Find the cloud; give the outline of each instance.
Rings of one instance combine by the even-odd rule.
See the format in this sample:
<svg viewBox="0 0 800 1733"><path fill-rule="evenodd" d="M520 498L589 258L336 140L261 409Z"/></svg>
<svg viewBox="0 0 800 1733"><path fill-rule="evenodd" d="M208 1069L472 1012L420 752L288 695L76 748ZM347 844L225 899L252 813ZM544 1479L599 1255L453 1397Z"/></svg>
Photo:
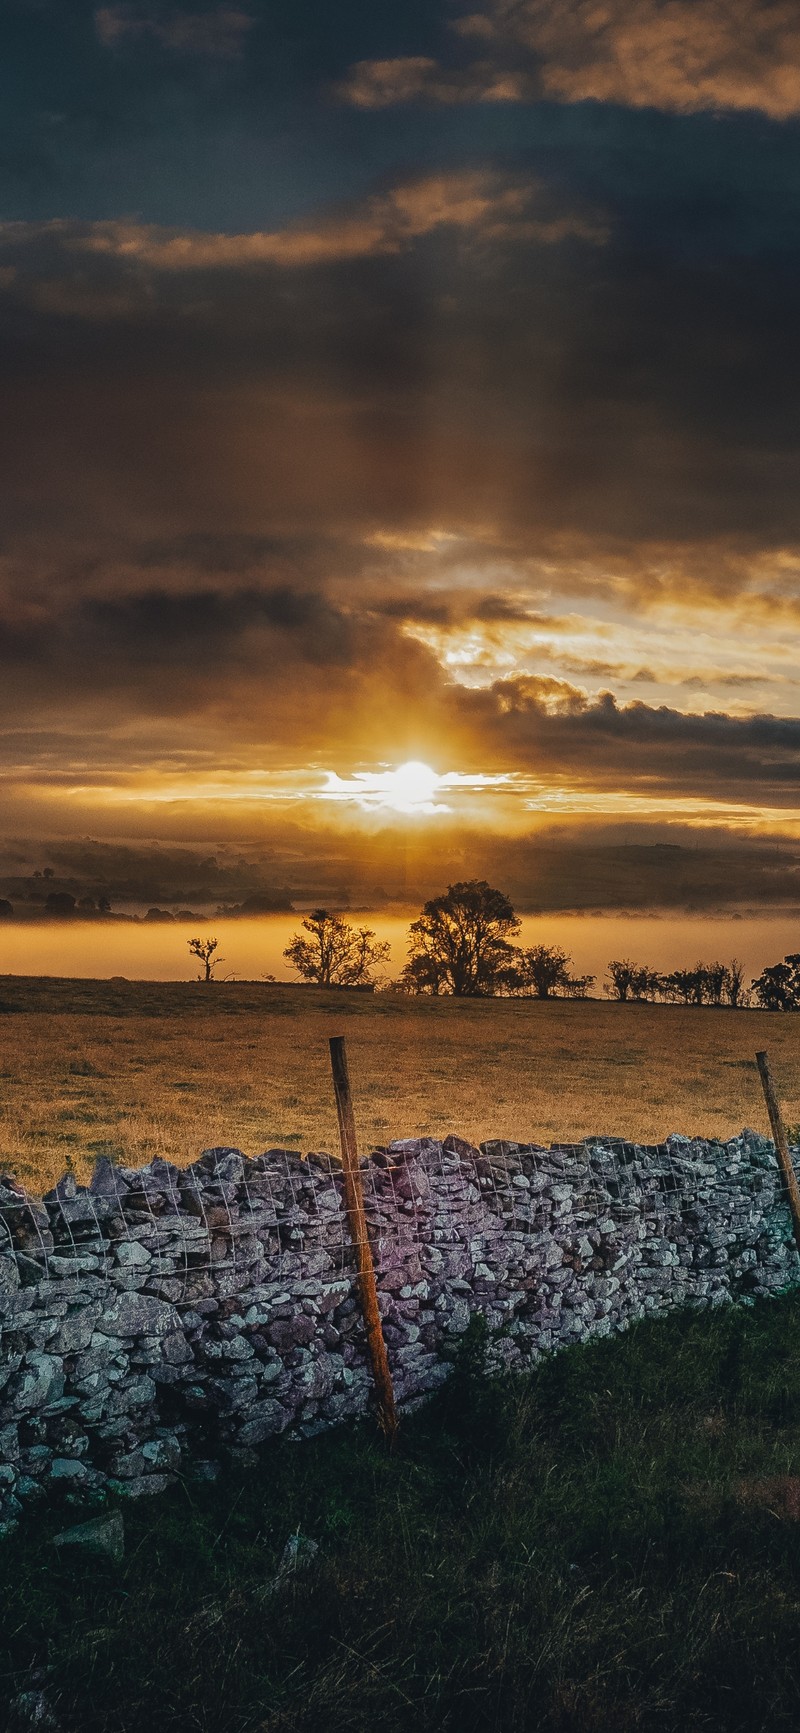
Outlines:
<svg viewBox="0 0 800 1733"><path fill-rule="evenodd" d="M43 224L6 223L0 226L0 247L24 253L43 244L72 255L87 255L116 261L123 266L173 274L273 266L284 269L321 267L365 258L399 256L424 238L441 231L464 235L492 246L512 240L555 244L573 236L597 244L608 237L604 223L589 214L559 210L547 188L529 175L508 175L488 168L433 173L412 179L315 220L277 230L232 234L177 230L119 219L82 223L60 218ZM46 279L37 292L40 306L65 313L81 307L80 287ZM121 291L106 293L111 315L119 307ZM96 295L87 299L88 316L95 316L101 306ZM17 273L8 278L6 288L20 287Z"/></svg>
<svg viewBox="0 0 800 1733"><path fill-rule="evenodd" d="M793 0L661 0L608 0L600 6L593 1L531 0L518 9L501 0L495 15L500 32L508 24L512 38L541 58L544 90L566 101L592 99L637 107L652 106L683 113L712 109L759 109L778 121L800 112L800 18Z"/></svg>
<svg viewBox="0 0 800 1733"><path fill-rule="evenodd" d="M489 61L475 62L467 68L448 71L431 58L420 56L409 56L390 59L357 61L337 87L338 98L354 107L366 110L377 110L409 102L454 105L473 102L492 103L520 102L533 95L534 87L529 76L522 72L495 66Z"/></svg>
<svg viewBox="0 0 800 1733"><path fill-rule="evenodd" d="M317 592L288 584L167 590L163 584L116 595L68 592L6 601L0 620L0 759L17 778L24 766L37 766L60 786L101 781L122 785L126 771L154 782L174 764L177 775L238 770L244 775L254 764L319 761L329 755L357 756L364 734L385 757L415 724L415 709L440 679L435 662L420 646L405 642L397 629L365 611L339 605Z"/></svg>
<svg viewBox="0 0 800 1733"><path fill-rule="evenodd" d="M235 59L241 52L245 36L256 22L251 14L238 8L222 6L205 12L188 12L165 7L145 8L130 4L119 4L98 8L94 14L95 28L100 41L106 47L115 49L127 43L147 41L180 55L225 59Z"/></svg>
<svg viewBox="0 0 800 1733"><path fill-rule="evenodd" d="M352 596L347 604L300 587L233 584L226 592L210 586L177 592L153 587L111 597L93 594L10 601L4 611L0 665L0 753L13 780L44 778L52 790L103 786L128 802L162 786L187 799L200 784L222 789L227 801L247 804L259 794L248 778L276 764L357 770L414 758L469 777L508 778L497 822L518 825L526 814L520 800L556 790L564 811L607 797L609 813L632 802L705 801L709 817L725 803L758 813L770 808L800 817L800 717L757 713L738 716L594 695L557 672L512 674L475 689L456 682L425 647L404 637L402 622L381 616Z"/></svg>
<svg viewBox="0 0 800 1733"><path fill-rule="evenodd" d="M594 700L568 682L525 676L496 681L488 690L450 690L449 701L469 730L483 740L486 765L528 770L546 783L562 778L567 798L570 787L599 793L617 791L655 801L660 797L695 797L708 803L709 816L717 802L731 801L760 808L770 805L800 813L800 718L758 714L736 718L719 712L682 712L668 705L654 707L638 701L621 705L609 691Z"/></svg>
<svg viewBox="0 0 800 1733"><path fill-rule="evenodd" d="M357 62L338 89L342 99L360 108L380 108L411 101L443 103L502 101L521 102L544 96L569 103L592 100L636 108L653 107L679 113L725 110L759 110L778 122L800 113L800 20L794 0L606 0L495 0L484 14L470 14L455 22L461 41L479 41L484 52L480 60L447 68L425 56Z"/></svg>
<svg viewBox="0 0 800 1733"><path fill-rule="evenodd" d="M188 752L192 730L208 752L258 748L345 768L359 750L480 770L484 736L500 773L508 761L536 775L536 749L521 757L522 719L514 708L479 725L465 683L547 675L584 685L575 702L592 706L599 682L613 684L621 709L632 695L711 708L793 709L800 578L796 394L797 215L778 183L765 259L740 250L740 187L693 162L649 179L642 213L620 200L603 247L540 244L540 234L588 196L567 172L555 188L524 163L429 170L285 228L266 228L267 259L254 267L249 239L126 221L6 225L0 236L0 266L8 272L0 333L0 555L7 581L6 718L36 717L54 755L63 728L92 736L92 750L64 746L65 763L103 753L106 732L118 729L131 754ZM565 788L585 767L603 787L622 750L594 760L577 720L554 715L540 718L542 766L563 748ZM658 790L669 797L669 767L652 747ZM289 596L298 624L279 619L279 594ZM763 683L737 685L751 657ZM467 757L437 754L457 734ZM667 690L673 675L704 684Z"/></svg>

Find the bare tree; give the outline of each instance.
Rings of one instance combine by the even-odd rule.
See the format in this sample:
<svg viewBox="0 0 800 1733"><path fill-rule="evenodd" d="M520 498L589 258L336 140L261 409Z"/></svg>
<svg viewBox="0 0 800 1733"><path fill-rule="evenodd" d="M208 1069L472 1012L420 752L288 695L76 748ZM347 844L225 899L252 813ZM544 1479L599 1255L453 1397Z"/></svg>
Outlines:
<svg viewBox="0 0 800 1733"><path fill-rule="evenodd" d="M733 1008L740 1008L746 1003L749 996L745 983L745 976L744 965L740 959L734 957L729 962L726 969L725 990L729 1005Z"/></svg>
<svg viewBox="0 0 800 1733"><path fill-rule="evenodd" d="M324 909L315 909L301 924L303 932L295 934L282 954L304 979L322 986L356 987L373 986L375 972L390 955L390 944L377 940L374 930L357 927Z"/></svg>
<svg viewBox="0 0 800 1733"><path fill-rule="evenodd" d="M214 938L208 938L204 940L194 938L187 941L190 952L200 960L204 967L204 975L198 975L197 979L208 983L214 979L214 971L224 959L215 957L214 954L218 947L218 940Z"/></svg>

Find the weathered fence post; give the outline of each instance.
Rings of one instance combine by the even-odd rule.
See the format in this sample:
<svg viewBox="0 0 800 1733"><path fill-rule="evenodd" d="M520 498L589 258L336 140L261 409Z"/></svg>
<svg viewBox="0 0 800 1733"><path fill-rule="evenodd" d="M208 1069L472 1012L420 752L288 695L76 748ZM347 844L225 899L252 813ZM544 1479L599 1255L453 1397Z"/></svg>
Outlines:
<svg viewBox="0 0 800 1733"><path fill-rule="evenodd" d="M391 1375L382 1327L372 1253L368 1233L346 1052L345 1037L330 1037L329 1045L341 1146L345 1202L352 1237L356 1251L359 1300L366 1328L368 1348L378 1403L379 1424L390 1442L394 1441L398 1424Z"/></svg>
<svg viewBox="0 0 800 1733"><path fill-rule="evenodd" d="M786 1185L792 1219L795 1242L800 1253L800 1191L789 1147L787 1135L767 1053L763 1051L755 1053L760 1074L778 1159Z"/></svg>

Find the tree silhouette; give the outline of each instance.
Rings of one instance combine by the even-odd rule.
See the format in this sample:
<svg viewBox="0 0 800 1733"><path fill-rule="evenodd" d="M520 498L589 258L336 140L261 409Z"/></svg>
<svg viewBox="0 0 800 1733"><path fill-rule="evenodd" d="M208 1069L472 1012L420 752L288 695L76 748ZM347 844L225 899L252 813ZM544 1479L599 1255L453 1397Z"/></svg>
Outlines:
<svg viewBox="0 0 800 1733"><path fill-rule="evenodd" d="M409 958L395 984L400 991L411 994L438 996L449 992L447 969L440 959L428 953L421 952Z"/></svg>
<svg viewBox="0 0 800 1733"><path fill-rule="evenodd" d="M295 935L282 954L304 979L322 986L356 987L374 985L374 973L390 955L390 944L377 940L374 930L357 927L324 909L317 909L301 922L302 932Z"/></svg>
<svg viewBox="0 0 800 1733"><path fill-rule="evenodd" d="M518 953L510 939L520 929L519 921L507 896L484 881L473 880L449 885L447 892L426 902L420 916L410 927L409 958L398 984L410 991L445 992L457 996L489 996L509 982Z"/></svg>
<svg viewBox="0 0 800 1733"><path fill-rule="evenodd" d="M608 980L605 989L607 995L621 1002L632 1000L651 1002L658 995L666 992L666 981L658 972L645 965L636 965L629 959L614 959L607 966Z"/></svg>
<svg viewBox="0 0 800 1733"><path fill-rule="evenodd" d="M214 957L219 941L215 938L204 939L194 938L187 941L190 952L200 960L204 967L204 975L198 975L197 979L208 983L214 979L214 970L224 959Z"/></svg>
<svg viewBox="0 0 800 1733"><path fill-rule="evenodd" d="M731 1007L738 1008L747 1001L748 993L745 987L744 966L740 959L734 957L730 960L726 971L725 992Z"/></svg>
<svg viewBox="0 0 800 1733"><path fill-rule="evenodd" d="M572 958L557 947L539 944L519 951L514 973L519 982L519 990L541 999L548 999L560 992L567 993L572 980L567 967Z"/></svg>
<svg viewBox="0 0 800 1733"><path fill-rule="evenodd" d="M752 982L753 990L761 1006L767 1010L800 1011L800 954L788 954L781 963L766 967L760 976Z"/></svg>
<svg viewBox="0 0 800 1733"><path fill-rule="evenodd" d="M642 970L628 958L611 960L607 966L609 981L608 991L610 996L615 998L624 1003L630 998L636 997L636 987Z"/></svg>

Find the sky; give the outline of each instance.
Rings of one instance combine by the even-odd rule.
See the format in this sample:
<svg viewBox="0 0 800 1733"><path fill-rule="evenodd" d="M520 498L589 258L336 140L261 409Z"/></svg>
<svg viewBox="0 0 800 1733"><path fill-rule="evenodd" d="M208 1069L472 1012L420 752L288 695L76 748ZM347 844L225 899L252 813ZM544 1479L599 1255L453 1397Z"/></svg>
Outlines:
<svg viewBox="0 0 800 1733"><path fill-rule="evenodd" d="M287 826L311 857L340 835L351 849L420 828L446 860L449 834L481 836L484 862L517 839L800 837L798 278L800 262L800 17L794 0L487 0L482 10L438 0L229 0L228 4L3 0L0 33L0 754L5 837L266 846Z"/></svg>

